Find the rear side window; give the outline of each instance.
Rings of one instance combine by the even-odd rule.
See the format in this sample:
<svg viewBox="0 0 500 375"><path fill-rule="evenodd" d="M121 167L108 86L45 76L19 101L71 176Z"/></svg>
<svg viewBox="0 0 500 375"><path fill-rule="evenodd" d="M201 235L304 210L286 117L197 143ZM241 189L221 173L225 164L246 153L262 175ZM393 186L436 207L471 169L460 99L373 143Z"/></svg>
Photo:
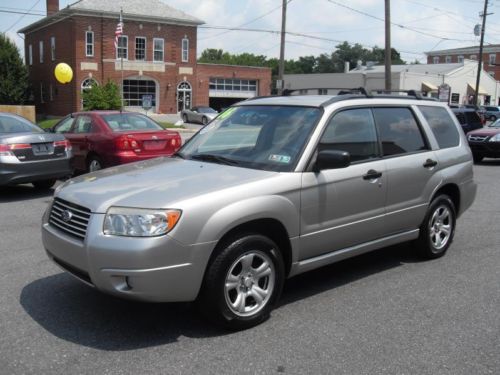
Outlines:
<svg viewBox="0 0 500 375"><path fill-rule="evenodd" d="M378 143L374 120L370 109L354 109L342 111L336 114L330 121L320 142L320 149L327 149L345 151L349 152L352 162L362 161L378 157Z"/></svg>
<svg viewBox="0 0 500 375"><path fill-rule="evenodd" d="M381 141L382 142L383 156L390 156L417 152L428 149L418 124L410 108L398 107L396 108L373 108L373 112Z"/></svg>
<svg viewBox="0 0 500 375"><path fill-rule="evenodd" d="M420 110L431 128L440 148L445 148L454 147L459 145L460 136L455 124L445 108L430 106L419 106Z"/></svg>
<svg viewBox="0 0 500 375"><path fill-rule="evenodd" d="M459 121L460 124L462 125L466 124L466 119L464 113L460 112L454 112L455 115Z"/></svg>

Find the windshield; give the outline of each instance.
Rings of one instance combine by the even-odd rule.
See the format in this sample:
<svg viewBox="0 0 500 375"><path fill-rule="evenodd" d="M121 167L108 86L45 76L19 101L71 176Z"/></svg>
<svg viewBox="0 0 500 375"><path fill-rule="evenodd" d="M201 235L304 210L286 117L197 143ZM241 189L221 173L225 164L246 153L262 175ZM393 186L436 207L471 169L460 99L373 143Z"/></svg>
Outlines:
<svg viewBox="0 0 500 375"><path fill-rule="evenodd" d="M180 151L180 156L187 159L204 160L204 161L272 171L289 171L293 170L312 131L322 114L322 110L318 108L287 106L241 106L230 108L221 114L212 122L195 135Z"/></svg>
<svg viewBox="0 0 500 375"><path fill-rule="evenodd" d="M164 130L161 126L147 117L139 114L123 113L119 114L106 115L102 115L102 117L108 126L115 132L121 132L133 130Z"/></svg>
<svg viewBox="0 0 500 375"><path fill-rule="evenodd" d="M492 123L487 127L500 128L500 119L498 119L494 122Z"/></svg>
<svg viewBox="0 0 500 375"><path fill-rule="evenodd" d="M21 133L28 132L43 133L42 129L21 117L14 116L10 115L0 115L0 133Z"/></svg>
<svg viewBox="0 0 500 375"><path fill-rule="evenodd" d="M199 107L198 110L198 112L203 113L211 113L215 114L218 112L213 109L209 107Z"/></svg>

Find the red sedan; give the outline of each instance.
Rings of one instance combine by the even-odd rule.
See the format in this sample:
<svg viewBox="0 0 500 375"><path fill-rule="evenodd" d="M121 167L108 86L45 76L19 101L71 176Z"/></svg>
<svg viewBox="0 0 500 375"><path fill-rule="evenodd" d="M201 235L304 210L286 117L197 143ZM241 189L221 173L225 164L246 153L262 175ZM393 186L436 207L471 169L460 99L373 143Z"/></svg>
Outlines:
<svg viewBox="0 0 500 375"><path fill-rule="evenodd" d="M108 111L91 111L74 113L62 119L52 128L53 132L63 134L71 143L74 155L73 166L76 171L91 172L102 168L163 156L169 156L176 152L181 146L181 138L178 132L166 130L146 116L132 112Z"/></svg>

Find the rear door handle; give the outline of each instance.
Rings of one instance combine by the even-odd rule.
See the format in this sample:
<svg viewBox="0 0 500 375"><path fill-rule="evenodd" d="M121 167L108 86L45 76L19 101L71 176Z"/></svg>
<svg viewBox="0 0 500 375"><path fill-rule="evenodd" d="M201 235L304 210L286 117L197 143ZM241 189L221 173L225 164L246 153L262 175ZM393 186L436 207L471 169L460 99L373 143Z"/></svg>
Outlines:
<svg viewBox="0 0 500 375"><path fill-rule="evenodd" d="M366 180L371 180L379 178L382 176L382 172L379 172L375 170L371 169L364 175L363 174L363 179Z"/></svg>
<svg viewBox="0 0 500 375"><path fill-rule="evenodd" d="M427 159L425 163L423 165L424 168L430 168L434 167L438 164L437 161L431 159Z"/></svg>

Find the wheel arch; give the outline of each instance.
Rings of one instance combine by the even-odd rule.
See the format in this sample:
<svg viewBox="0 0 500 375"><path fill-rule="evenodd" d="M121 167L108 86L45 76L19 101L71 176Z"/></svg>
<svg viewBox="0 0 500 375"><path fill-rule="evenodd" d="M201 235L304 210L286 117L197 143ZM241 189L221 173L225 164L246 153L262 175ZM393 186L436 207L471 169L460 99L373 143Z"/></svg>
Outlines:
<svg viewBox="0 0 500 375"><path fill-rule="evenodd" d="M445 194L450 197L455 207L455 212L457 216L460 211L460 206L461 202L460 191L459 187L455 184L451 183L447 183L449 184L444 185L437 190L433 195L431 202L436 197L442 194Z"/></svg>

